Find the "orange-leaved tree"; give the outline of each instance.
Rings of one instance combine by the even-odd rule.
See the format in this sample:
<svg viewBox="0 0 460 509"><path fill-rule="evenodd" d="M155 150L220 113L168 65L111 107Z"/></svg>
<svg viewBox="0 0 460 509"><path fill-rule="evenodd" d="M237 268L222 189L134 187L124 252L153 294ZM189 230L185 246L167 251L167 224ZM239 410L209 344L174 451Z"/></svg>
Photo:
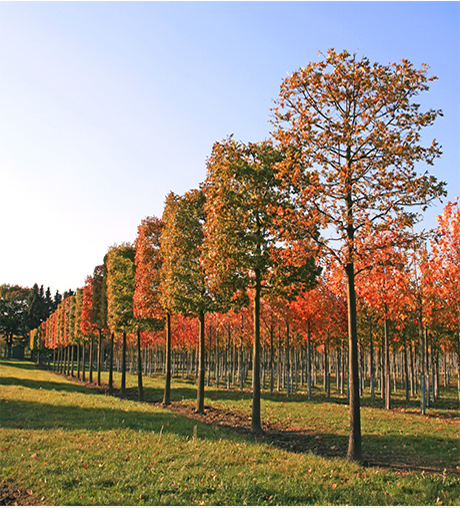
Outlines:
<svg viewBox="0 0 460 509"><path fill-rule="evenodd" d="M138 228L138 232L135 242L135 287L133 299L133 311L137 326L137 369L139 393L139 399L143 400L142 387L141 339L141 330L159 330L164 327L164 321L165 312L161 304L159 289L161 264L160 247L160 240L163 227L162 221L154 216L143 219ZM170 404L170 381L171 377L170 354L167 346L167 358L169 354L169 369L167 368L164 404ZM167 337L170 337L170 323L169 314L167 314Z"/></svg>
<svg viewBox="0 0 460 509"><path fill-rule="evenodd" d="M81 331L89 340L89 382L93 383L93 354L95 333L98 327L93 322L93 303L92 299L93 293L93 277L89 274L85 280L85 284L83 288L83 298L81 312L81 320L80 325Z"/></svg>
<svg viewBox="0 0 460 509"><path fill-rule="evenodd" d="M94 268L92 279L92 305L91 320L98 334L97 368L97 385L101 386L102 342L102 335L108 332L107 323L106 289L106 279L103 274L105 270L104 265L99 265Z"/></svg>
<svg viewBox="0 0 460 509"><path fill-rule="evenodd" d="M420 105L412 101L416 96L429 89L428 82L436 78L427 76L428 66L417 69L407 60L387 65L373 64L365 56L360 59L346 51L339 53L332 49L318 62L311 62L288 77L282 83L279 97L273 109L275 130L273 134L288 156L280 165L280 174L297 195L299 206L304 206L308 212L306 220L322 227L323 237L317 240L340 263L347 280L350 392L350 426L348 459L360 461L362 457L359 388L358 348L355 282L355 264L361 254L357 248L357 241L362 232L397 231L416 222L418 215L408 211L408 206L417 205L425 207L435 198L445 193L444 184L428 173L419 174L417 163L432 164L442 151L436 141L427 146L422 145L420 132L425 126L430 126L441 113L437 110L420 111Z"/></svg>
<svg viewBox="0 0 460 509"><path fill-rule="evenodd" d="M431 280L429 285L431 290L437 293L441 299L445 302L449 314L452 318L452 323L448 325L457 330L457 342L456 346L457 354L458 386L459 401L460 399L460 210L457 202L452 202L448 201L442 214L437 217L438 225L435 238L431 241L432 255L430 262L431 270L435 275Z"/></svg>

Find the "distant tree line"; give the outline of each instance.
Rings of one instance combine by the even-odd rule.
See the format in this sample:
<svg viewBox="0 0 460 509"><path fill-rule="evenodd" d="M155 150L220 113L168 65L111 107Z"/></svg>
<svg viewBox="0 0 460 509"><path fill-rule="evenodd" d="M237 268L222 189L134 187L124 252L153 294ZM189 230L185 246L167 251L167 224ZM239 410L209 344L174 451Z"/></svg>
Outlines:
<svg viewBox="0 0 460 509"><path fill-rule="evenodd" d="M62 296L57 290L53 298L49 286L45 291L43 285L34 284L33 288L22 287L18 285L12 285L4 284L0 286L0 334L3 338L5 342L4 356L9 359L12 355L12 348L15 342L21 345L28 344L30 331L35 329L51 315L57 308L60 303L69 296L74 294L73 290L66 291Z"/></svg>

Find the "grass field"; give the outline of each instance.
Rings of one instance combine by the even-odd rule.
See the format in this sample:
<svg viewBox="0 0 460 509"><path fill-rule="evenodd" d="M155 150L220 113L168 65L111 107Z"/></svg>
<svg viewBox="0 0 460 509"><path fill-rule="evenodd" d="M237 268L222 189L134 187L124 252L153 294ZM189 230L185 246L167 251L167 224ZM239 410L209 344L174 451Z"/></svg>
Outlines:
<svg viewBox="0 0 460 509"><path fill-rule="evenodd" d="M201 420L189 411L184 414L174 410L191 408L196 396L195 383L173 378L172 390L173 410L153 403L162 399L163 379L154 377L144 379L147 403L111 396L25 361L2 361L0 365L0 493L5 503L56 505L425 505L460 505L460 414L454 386L443 390L442 398L421 417L416 400L407 403L395 395L395 410L385 411L379 400L373 407L364 397L362 412L363 451L366 467L345 462L348 431L348 406L336 393L327 401L318 389L309 403L301 391L288 399L283 395L263 395L261 415L266 436L257 440L246 431L251 409L251 393L212 388L206 389L207 418ZM135 387L136 377L128 375L128 386Z"/></svg>

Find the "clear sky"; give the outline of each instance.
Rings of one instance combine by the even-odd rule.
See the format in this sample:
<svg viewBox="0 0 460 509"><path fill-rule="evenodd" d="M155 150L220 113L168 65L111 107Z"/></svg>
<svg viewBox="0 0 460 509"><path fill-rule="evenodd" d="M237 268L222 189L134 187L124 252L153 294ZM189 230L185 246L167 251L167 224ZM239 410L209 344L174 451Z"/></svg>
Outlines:
<svg viewBox="0 0 460 509"><path fill-rule="evenodd" d="M52 292L78 288L101 261L111 244L135 240L138 225L146 215L161 216L167 192L182 193L197 186L205 179L205 163L214 143L232 133L243 142L262 140L270 135L270 110L286 75L319 58L318 51L326 52L331 47L367 56L373 62L384 64L406 58L419 67L425 61L439 78L419 100L424 108L442 108L444 115L426 133L426 139L438 138L445 153L430 172L448 182L449 200L460 194L460 2L71 2L0 2L0 283L50 286ZM426 225L433 226L442 204L426 212Z"/></svg>

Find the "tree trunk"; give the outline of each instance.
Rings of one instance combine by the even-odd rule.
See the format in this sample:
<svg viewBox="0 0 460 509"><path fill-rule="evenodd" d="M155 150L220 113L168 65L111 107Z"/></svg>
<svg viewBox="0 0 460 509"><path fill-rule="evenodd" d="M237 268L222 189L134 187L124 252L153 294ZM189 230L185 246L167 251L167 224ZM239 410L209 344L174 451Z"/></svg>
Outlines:
<svg viewBox="0 0 460 509"><path fill-rule="evenodd" d="M385 396L385 405L387 410L391 410L391 389L390 366L390 361L389 340L388 323L388 319L386 316L386 304L385 306L384 334L385 345L384 346L384 353L385 357L384 360L384 364Z"/></svg>
<svg viewBox="0 0 460 509"><path fill-rule="evenodd" d="M286 322L286 339L285 352L285 356L286 362L285 360L286 385L286 397L289 398L290 396L290 345L289 338L290 340L289 333L289 324L290 323Z"/></svg>
<svg viewBox="0 0 460 509"><path fill-rule="evenodd" d="M253 363L253 402L252 409L251 432L255 434L262 434L261 421L260 392L260 308L261 286L261 278L260 269L255 269L255 291L253 307L254 327Z"/></svg>
<svg viewBox="0 0 460 509"><path fill-rule="evenodd" d="M139 401L143 401L143 388L142 371L142 367L141 344L140 331L138 328L137 333L137 367L138 389L138 399Z"/></svg>
<svg viewBox="0 0 460 509"><path fill-rule="evenodd" d="M125 395L126 387L126 360L127 340L127 336L126 331L123 331L122 344L122 349L121 370L121 395L123 396Z"/></svg>
<svg viewBox="0 0 460 509"><path fill-rule="evenodd" d="M279 327L278 329L278 343L277 364L277 391L279 394L281 387L281 335Z"/></svg>
<svg viewBox="0 0 460 509"><path fill-rule="evenodd" d="M205 379L205 316L203 311L200 311L199 316L199 368L197 398L196 409L196 413L204 413L204 401Z"/></svg>
<svg viewBox="0 0 460 509"><path fill-rule="evenodd" d="M243 315L241 315L242 322L241 326L240 341L239 354L238 361L239 381L240 391L243 391L244 381L244 375L243 354Z"/></svg>
<svg viewBox="0 0 460 509"><path fill-rule="evenodd" d="M102 349L102 332L99 328L98 335L98 341L97 362L97 385L101 387L101 377Z"/></svg>
<svg viewBox="0 0 460 509"><path fill-rule="evenodd" d="M170 399L171 389L171 318L169 312L166 315L166 370L165 386L163 402L164 406L170 405L171 401Z"/></svg>
<svg viewBox="0 0 460 509"><path fill-rule="evenodd" d="M72 379L74 376L74 359L75 347L73 344L71 347L71 374L70 372Z"/></svg>
<svg viewBox="0 0 460 509"><path fill-rule="evenodd" d="M77 379L80 379L81 363L81 351L80 344L77 344ZM53 358L53 362L54 364L54 360Z"/></svg>
<svg viewBox="0 0 460 509"><path fill-rule="evenodd" d="M219 338L218 333L217 326L216 324L215 339L215 368L214 372L215 378L216 388L219 388L219 373L220 375L219 368Z"/></svg>
<svg viewBox="0 0 460 509"><path fill-rule="evenodd" d="M460 328L459 331L458 343L457 358L457 364L458 386L458 391L459 403L460 401Z"/></svg>
<svg viewBox="0 0 460 509"><path fill-rule="evenodd" d="M311 400L312 392L312 387L311 364L311 332L310 321L308 321L307 326L307 357L306 361L307 365L307 388L308 400Z"/></svg>
<svg viewBox="0 0 460 509"><path fill-rule="evenodd" d="M270 326L270 357L269 361L270 373L270 395L273 395L274 391L274 327L272 323Z"/></svg>
<svg viewBox="0 0 460 509"><path fill-rule="evenodd" d="M405 338L403 338L404 340L404 367L405 387L405 397L406 401L409 401L409 369L408 365L407 348Z"/></svg>
<svg viewBox="0 0 460 509"><path fill-rule="evenodd" d="M350 430L347 460L361 462L362 458L361 441L360 407L359 388L358 344L357 323L354 265L352 262L346 265L347 287L348 319L349 351L349 387L350 421Z"/></svg>
<svg viewBox="0 0 460 509"><path fill-rule="evenodd" d="M89 382L92 383L93 381L93 351L94 341L93 337L91 337L90 341L89 360ZM92 336L92 332L91 335Z"/></svg>
<svg viewBox="0 0 460 509"><path fill-rule="evenodd" d="M370 317L369 318L369 334L370 356L370 382L371 402L374 403L375 401L375 380L374 357L373 340L372 335L372 321Z"/></svg>
<svg viewBox="0 0 460 509"><path fill-rule="evenodd" d="M86 368L86 350L84 342L82 345L82 381L85 381L86 379L86 374L85 376Z"/></svg>
<svg viewBox="0 0 460 509"><path fill-rule="evenodd" d="M424 338L424 332L422 318L422 306L419 297L418 310L418 326L420 346L420 353L419 351L420 359L420 382L421 404L421 414L424 415L426 414L426 403L425 380L425 362L424 355L425 351Z"/></svg>
<svg viewBox="0 0 460 509"><path fill-rule="evenodd" d="M109 379L108 383L109 389L109 394L113 394L113 368L114 346L114 334L112 331L111 335L109 353Z"/></svg>

